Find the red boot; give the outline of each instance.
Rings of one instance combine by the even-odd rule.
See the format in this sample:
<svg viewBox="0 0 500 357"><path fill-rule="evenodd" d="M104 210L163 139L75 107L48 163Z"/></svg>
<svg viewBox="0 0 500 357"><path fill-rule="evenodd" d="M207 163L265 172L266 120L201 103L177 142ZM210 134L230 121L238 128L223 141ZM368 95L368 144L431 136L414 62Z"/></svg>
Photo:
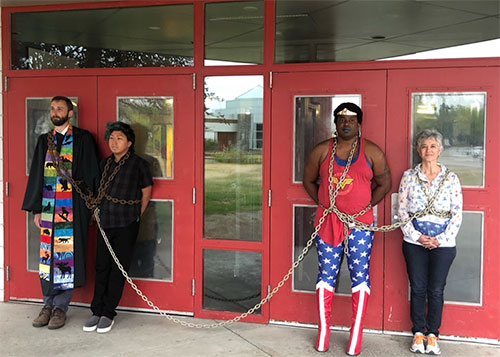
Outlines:
<svg viewBox="0 0 500 357"><path fill-rule="evenodd" d="M352 319L352 325L350 331L350 337L347 349L347 355L358 355L361 351L362 334L363 330L363 324L368 298L370 294L370 290L364 283L352 289L352 308L353 312Z"/></svg>
<svg viewBox="0 0 500 357"><path fill-rule="evenodd" d="M331 307L333 295L333 288L327 284L320 284L321 286L317 287L316 292L317 301L318 307L319 318L318 327L318 335L315 347L317 351L322 352L326 352L329 346L330 324L330 317Z"/></svg>

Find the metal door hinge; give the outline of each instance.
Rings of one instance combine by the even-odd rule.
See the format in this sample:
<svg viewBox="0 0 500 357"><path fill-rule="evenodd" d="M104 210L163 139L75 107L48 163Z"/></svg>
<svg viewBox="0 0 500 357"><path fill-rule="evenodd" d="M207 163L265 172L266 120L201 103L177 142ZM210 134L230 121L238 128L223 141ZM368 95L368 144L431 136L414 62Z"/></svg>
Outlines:
<svg viewBox="0 0 500 357"><path fill-rule="evenodd" d="M269 88L272 89L273 83L273 72L269 72L270 76L269 81Z"/></svg>
<svg viewBox="0 0 500 357"><path fill-rule="evenodd" d="M5 196L8 197L9 195L9 183L7 180L5 183Z"/></svg>
<svg viewBox="0 0 500 357"><path fill-rule="evenodd" d="M8 90L8 77L6 77L8 76L4 77L4 92L7 92Z"/></svg>
<svg viewBox="0 0 500 357"><path fill-rule="evenodd" d="M272 194L270 188L268 191L268 207L271 207L271 196Z"/></svg>
<svg viewBox="0 0 500 357"><path fill-rule="evenodd" d="M194 296L195 296L195 279L192 279L192 290L191 295Z"/></svg>
<svg viewBox="0 0 500 357"><path fill-rule="evenodd" d="M196 73L193 73L193 90L196 90Z"/></svg>
<svg viewBox="0 0 500 357"><path fill-rule="evenodd" d="M194 186L192 189L192 201L193 205L196 204L196 189Z"/></svg>
<svg viewBox="0 0 500 357"><path fill-rule="evenodd" d="M10 266L7 265L5 269L6 269L6 281L10 281Z"/></svg>

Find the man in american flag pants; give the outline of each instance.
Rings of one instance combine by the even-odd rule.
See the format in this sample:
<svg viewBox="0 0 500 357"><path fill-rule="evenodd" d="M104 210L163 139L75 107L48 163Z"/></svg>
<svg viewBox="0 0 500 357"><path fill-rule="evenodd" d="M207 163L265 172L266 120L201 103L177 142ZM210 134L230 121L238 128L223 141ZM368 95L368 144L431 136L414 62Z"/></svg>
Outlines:
<svg viewBox="0 0 500 357"><path fill-rule="evenodd" d="M374 221L373 213L371 207L377 204L389 191L391 187L390 171L383 153L377 145L361 137L360 128L363 114L360 108L352 103L343 103L336 108L334 112L337 136L316 145L310 154L304 170L303 185L307 192L318 205L315 222L317 227L326 207L330 207L332 193L340 184L334 201L337 210L352 215L368 207L365 213L358 216L357 220L367 225L372 225ZM356 228L348 230L346 238L344 234L344 225L334 213L330 212L325 217L316 237L319 270L316 291L319 317L318 326L318 335L315 348L322 353L329 348L330 316L333 295L342 255L347 244L346 256L350 273L352 293L352 322L347 350L348 355L360 354L363 323L370 290L369 267L373 238L373 231L364 231ZM348 158L354 145L356 146L350 165L347 167ZM332 188L330 192L330 171L332 176L331 181Z"/></svg>

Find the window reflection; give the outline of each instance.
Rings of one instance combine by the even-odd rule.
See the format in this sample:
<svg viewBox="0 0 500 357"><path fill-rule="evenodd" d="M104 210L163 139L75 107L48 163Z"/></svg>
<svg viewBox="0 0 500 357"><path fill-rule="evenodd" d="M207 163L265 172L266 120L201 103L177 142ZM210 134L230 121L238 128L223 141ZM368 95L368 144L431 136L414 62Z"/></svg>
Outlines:
<svg viewBox="0 0 500 357"><path fill-rule="evenodd" d="M26 173L28 176L32 160L38 137L42 134L48 133L53 127L50 117L50 104L52 97L48 98L26 98L26 116L25 120L26 128ZM74 107L72 116L70 120L71 125L77 126L78 120L78 99L75 97L70 97Z"/></svg>
<svg viewBox="0 0 500 357"><path fill-rule="evenodd" d="M259 64L263 63L264 23L264 1L240 2L234 2L214 3L206 4L205 9L205 65L230 65Z"/></svg>
<svg viewBox="0 0 500 357"><path fill-rule="evenodd" d="M262 101L263 97L262 76L235 76L233 77L206 77L205 82L205 134L204 201L204 237L210 238L257 241L261 241L262 169L262 130L263 116Z"/></svg>
<svg viewBox="0 0 500 357"><path fill-rule="evenodd" d="M462 225L456 239L457 245L457 255L450 269L444 294L445 301L450 302L471 303L480 304L482 293L482 269L483 215L481 212L468 212L464 211Z"/></svg>
<svg viewBox="0 0 500 357"><path fill-rule="evenodd" d="M413 136L425 129L437 129L443 136L444 149L438 160L458 175L462 186L482 187L484 183L484 162L485 154L484 145L486 113L486 93L412 93L412 114ZM412 167L416 166L421 160L415 150L412 154Z"/></svg>
<svg viewBox="0 0 500 357"><path fill-rule="evenodd" d="M139 233L134 249L131 266L129 272L131 277L140 278L148 278L172 281L172 254L173 250L172 241L173 211L173 201L167 201L151 200L141 218Z"/></svg>
<svg viewBox="0 0 500 357"><path fill-rule="evenodd" d="M50 69L73 68L92 68L193 66L193 8L192 4L178 5L97 9L12 13L12 69Z"/></svg>
<svg viewBox="0 0 500 357"><path fill-rule="evenodd" d="M343 95L323 96L309 96L295 97L295 119L294 123L295 127L294 157L294 182L302 182L304 166L307 159L314 146L320 142L328 139L332 137L335 130L333 111L340 104L346 102L351 102L356 104L361 107L361 96L356 94L347 94Z"/></svg>
<svg viewBox="0 0 500 357"><path fill-rule="evenodd" d="M149 163L152 175L156 178L172 178L173 174L173 97L128 97L126 98L117 98L118 104L118 120L129 123L135 132L136 138L134 146L135 152Z"/></svg>
<svg viewBox="0 0 500 357"><path fill-rule="evenodd" d="M203 257L203 309L238 312L245 312L261 300L261 254L256 252L219 250L204 250ZM261 313L259 308L255 313Z"/></svg>

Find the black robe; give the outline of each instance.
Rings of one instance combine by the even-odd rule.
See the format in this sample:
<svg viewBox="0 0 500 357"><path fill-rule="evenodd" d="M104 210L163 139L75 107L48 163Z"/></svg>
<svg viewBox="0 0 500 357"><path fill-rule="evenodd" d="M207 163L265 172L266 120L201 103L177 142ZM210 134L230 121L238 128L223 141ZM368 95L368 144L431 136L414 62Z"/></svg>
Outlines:
<svg viewBox="0 0 500 357"><path fill-rule="evenodd" d="M86 194L88 188L96 195L99 183L100 174L98 153L95 141L91 134L86 130L73 127L73 152L72 175L74 180L83 182L79 185ZM77 287L84 285L85 281L85 254L87 243L88 229L91 213L87 208L83 199L82 200L74 188L72 192L73 206L74 258L74 286ZM34 213L41 213L42 209L42 201L44 178L44 165L48 146L47 139L47 133L39 136L35 150L22 206L22 209ZM41 279L42 293L46 296L56 294L58 292L53 290L53 266L51 266L50 276L51 276L50 282ZM52 254L54 247L53 236L52 238Z"/></svg>

